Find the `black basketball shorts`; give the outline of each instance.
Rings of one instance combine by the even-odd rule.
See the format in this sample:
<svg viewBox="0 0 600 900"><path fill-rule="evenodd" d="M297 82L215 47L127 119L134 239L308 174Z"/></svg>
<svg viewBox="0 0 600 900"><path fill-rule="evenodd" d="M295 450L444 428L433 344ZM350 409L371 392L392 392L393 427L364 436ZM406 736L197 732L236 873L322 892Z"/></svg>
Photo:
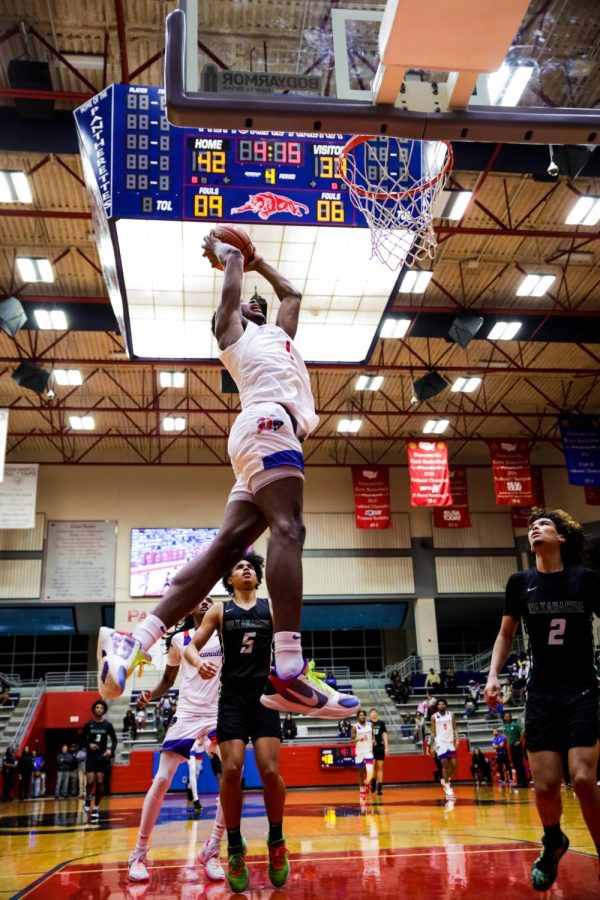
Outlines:
<svg viewBox="0 0 600 900"><path fill-rule="evenodd" d="M594 747L599 738L598 695L595 689L575 691L530 692L527 699L525 714L525 741L527 750L532 752L551 751L563 754L573 747Z"/></svg>
<svg viewBox="0 0 600 900"><path fill-rule="evenodd" d="M106 774L110 765L110 758L103 756L99 751L88 751L86 758L86 773L95 773Z"/></svg>
<svg viewBox="0 0 600 900"><path fill-rule="evenodd" d="M219 700L217 723L217 744L236 739L242 740L246 745L250 739L254 744L259 739L265 737L273 737L281 740L281 728L279 714L274 710L268 709L259 702L263 689L248 691L242 687L235 690L222 684Z"/></svg>
<svg viewBox="0 0 600 900"><path fill-rule="evenodd" d="M373 751L373 759L376 761L383 761L385 758L385 747L380 747L374 746Z"/></svg>

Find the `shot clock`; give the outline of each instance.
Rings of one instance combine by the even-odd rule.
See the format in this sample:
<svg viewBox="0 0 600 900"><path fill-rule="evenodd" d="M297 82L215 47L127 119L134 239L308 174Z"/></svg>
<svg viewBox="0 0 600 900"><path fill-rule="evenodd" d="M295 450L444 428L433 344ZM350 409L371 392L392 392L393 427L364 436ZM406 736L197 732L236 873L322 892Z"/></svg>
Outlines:
<svg viewBox="0 0 600 900"><path fill-rule="evenodd" d="M165 95L161 88L132 85L112 85L77 110L75 116L83 156L93 174L104 211L109 218L144 218L198 221L204 223L228 222L334 226L339 227L368 227L360 211L356 210L338 173L338 159L347 135L190 129L171 126L165 115ZM405 163L401 158L387 159L387 145L383 142L370 148L369 166L374 169L395 171Z"/></svg>

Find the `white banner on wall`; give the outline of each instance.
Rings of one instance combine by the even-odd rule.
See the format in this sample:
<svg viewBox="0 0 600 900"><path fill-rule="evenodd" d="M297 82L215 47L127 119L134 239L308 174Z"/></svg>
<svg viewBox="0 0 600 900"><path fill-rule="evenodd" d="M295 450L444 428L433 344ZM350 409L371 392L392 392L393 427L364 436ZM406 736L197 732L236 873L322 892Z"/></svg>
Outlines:
<svg viewBox="0 0 600 900"><path fill-rule="evenodd" d="M47 531L44 582L42 602L91 602L114 603L117 530L117 521L49 521Z"/></svg>
<svg viewBox="0 0 600 900"><path fill-rule="evenodd" d="M0 409L0 484L4 479L4 471L6 451L6 446L8 426L9 409Z"/></svg>
<svg viewBox="0 0 600 900"><path fill-rule="evenodd" d="M35 527L36 498L37 490L38 465L29 463L17 464L10 464L4 465L4 478L0 485L0 529L31 529Z"/></svg>

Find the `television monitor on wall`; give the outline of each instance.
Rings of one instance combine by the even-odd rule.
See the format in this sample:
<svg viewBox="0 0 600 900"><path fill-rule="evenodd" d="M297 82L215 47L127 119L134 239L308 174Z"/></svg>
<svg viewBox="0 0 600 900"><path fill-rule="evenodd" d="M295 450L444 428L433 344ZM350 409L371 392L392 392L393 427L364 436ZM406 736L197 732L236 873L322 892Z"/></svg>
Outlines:
<svg viewBox="0 0 600 900"><path fill-rule="evenodd" d="M207 527L203 528L132 528L131 533L130 576L130 597L158 597L164 594L178 569L205 551L218 532L218 528ZM220 583L209 593L226 594L224 587Z"/></svg>

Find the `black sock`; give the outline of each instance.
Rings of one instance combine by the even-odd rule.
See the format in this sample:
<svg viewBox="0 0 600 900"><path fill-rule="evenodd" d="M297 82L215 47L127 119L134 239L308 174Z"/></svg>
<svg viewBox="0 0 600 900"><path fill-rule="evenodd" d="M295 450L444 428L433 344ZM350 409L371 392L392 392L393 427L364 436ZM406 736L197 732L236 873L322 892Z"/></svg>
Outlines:
<svg viewBox="0 0 600 900"><path fill-rule="evenodd" d="M557 849L562 846L563 842L564 836L559 823L548 826L544 826L544 836L545 840L544 842L547 847L551 849Z"/></svg>
<svg viewBox="0 0 600 900"><path fill-rule="evenodd" d="M232 829L227 828L228 844L229 848L236 848L242 846L242 839L241 834L240 827L239 824L236 828Z"/></svg>
<svg viewBox="0 0 600 900"><path fill-rule="evenodd" d="M595 844L596 848L599 858L600 856L600 844Z"/></svg>
<svg viewBox="0 0 600 900"><path fill-rule="evenodd" d="M278 823L269 823L269 828L268 843L272 844L283 840L282 823L281 821Z"/></svg>
<svg viewBox="0 0 600 900"><path fill-rule="evenodd" d="M382 790L382 782L377 782L377 788L378 792L381 792Z"/></svg>

